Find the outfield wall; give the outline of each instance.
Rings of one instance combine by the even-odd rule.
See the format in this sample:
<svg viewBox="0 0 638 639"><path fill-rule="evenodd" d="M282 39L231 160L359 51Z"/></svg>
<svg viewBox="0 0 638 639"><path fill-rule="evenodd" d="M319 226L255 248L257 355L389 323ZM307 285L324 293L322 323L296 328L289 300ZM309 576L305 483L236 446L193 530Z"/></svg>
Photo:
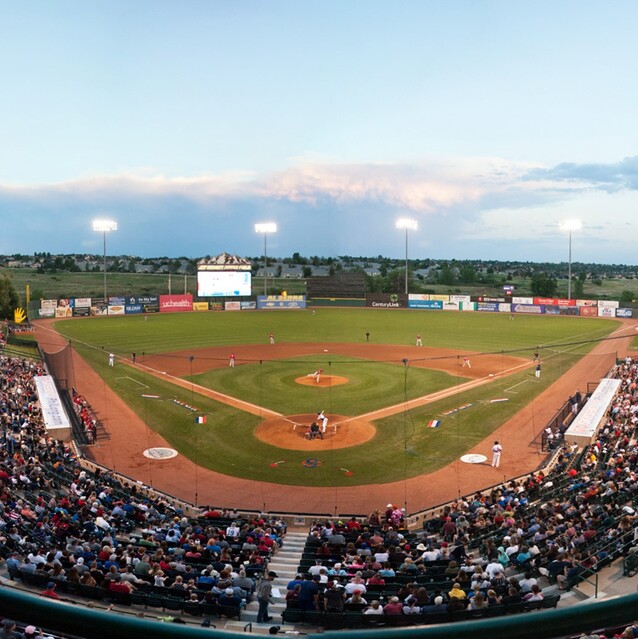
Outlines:
<svg viewBox="0 0 638 639"><path fill-rule="evenodd" d="M143 314L161 312L272 310L301 310L309 306L358 307L389 309L409 309L431 311L485 312L528 315L558 315L633 318L633 308L621 308L619 301L506 296L502 297L431 294L401 294L369 293L363 298L309 298L305 295L270 295L247 299L194 300L192 294L170 295L121 296L105 298L68 298L43 300L30 306L28 315L33 319L50 317L61 318L84 316L106 316Z"/></svg>

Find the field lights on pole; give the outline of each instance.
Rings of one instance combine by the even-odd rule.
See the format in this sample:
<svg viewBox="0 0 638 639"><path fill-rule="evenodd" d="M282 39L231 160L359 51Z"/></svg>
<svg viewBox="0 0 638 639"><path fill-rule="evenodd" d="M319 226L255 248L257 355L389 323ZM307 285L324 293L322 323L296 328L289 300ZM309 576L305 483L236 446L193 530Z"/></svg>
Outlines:
<svg viewBox="0 0 638 639"><path fill-rule="evenodd" d="M104 266L104 278L103 282L104 294L104 299L105 303L108 303L107 292L107 269L106 246L106 234L112 231L116 231L118 227L117 222L110 220L103 219L93 220L93 231L103 233L103 244Z"/></svg>
<svg viewBox="0 0 638 639"><path fill-rule="evenodd" d="M402 218L396 221L396 229L405 229L405 294L408 295L408 230L418 230L418 224L416 220L408 218Z"/></svg>
<svg viewBox="0 0 638 639"><path fill-rule="evenodd" d="M255 224L255 232L264 234L264 296L268 295L267 294L267 237L268 233L277 233L277 224L271 222L267 223L259 223Z"/></svg>
<svg viewBox="0 0 638 639"><path fill-rule="evenodd" d="M568 299L571 299L572 269L572 232L580 230L582 227L581 221L577 219L569 219L561 222L560 225L561 229L568 232L569 239L568 260Z"/></svg>

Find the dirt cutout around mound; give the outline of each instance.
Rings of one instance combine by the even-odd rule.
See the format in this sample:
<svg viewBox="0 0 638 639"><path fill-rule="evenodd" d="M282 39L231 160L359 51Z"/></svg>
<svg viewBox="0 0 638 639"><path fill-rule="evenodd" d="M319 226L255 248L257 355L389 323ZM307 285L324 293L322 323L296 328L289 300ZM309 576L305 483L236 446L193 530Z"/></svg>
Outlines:
<svg viewBox="0 0 638 639"><path fill-rule="evenodd" d="M255 437L266 443L283 449L309 451L319 451L356 446L371 440L376 434L376 428L369 422L356 418L349 418L341 415L327 414L329 421L323 439L319 437L312 439L305 437L310 425L316 417L314 414L302 414L298 415L290 415L279 418L266 419L257 426L254 432Z"/></svg>
<svg viewBox="0 0 638 639"><path fill-rule="evenodd" d="M332 375L321 375L318 382L314 375L306 375L295 379L296 384L321 388L327 388L346 384L350 381L347 377Z"/></svg>

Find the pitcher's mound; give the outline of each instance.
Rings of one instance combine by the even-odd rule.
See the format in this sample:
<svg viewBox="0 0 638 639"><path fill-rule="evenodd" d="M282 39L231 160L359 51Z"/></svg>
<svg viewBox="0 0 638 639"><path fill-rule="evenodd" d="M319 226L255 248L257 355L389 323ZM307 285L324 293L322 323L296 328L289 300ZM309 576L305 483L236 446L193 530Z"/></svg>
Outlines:
<svg viewBox="0 0 638 639"><path fill-rule="evenodd" d="M314 376L304 376L296 378L295 382L302 385L306 385L321 388L325 388L345 384L349 382L348 378L340 376L330 375L322 375L319 382L317 382Z"/></svg>
<svg viewBox="0 0 638 639"><path fill-rule="evenodd" d="M255 436L262 441L276 447L293 450L325 450L355 446L371 440L376 434L376 429L371 423L361 419L332 414L326 414L329 419L327 430L323 435L323 439L317 438L310 440L304 436L317 414L290 415L283 417L266 419L255 428Z"/></svg>

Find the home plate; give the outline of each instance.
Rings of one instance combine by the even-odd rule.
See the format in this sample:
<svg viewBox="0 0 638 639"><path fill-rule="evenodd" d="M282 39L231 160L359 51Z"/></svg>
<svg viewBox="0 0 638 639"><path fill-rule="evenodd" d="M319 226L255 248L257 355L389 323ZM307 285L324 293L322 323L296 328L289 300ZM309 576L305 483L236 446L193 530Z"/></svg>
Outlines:
<svg viewBox="0 0 638 639"><path fill-rule="evenodd" d="M487 457L483 455L479 454L466 454L461 457L460 460L465 463L474 464L478 464L483 463L487 461Z"/></svg>

